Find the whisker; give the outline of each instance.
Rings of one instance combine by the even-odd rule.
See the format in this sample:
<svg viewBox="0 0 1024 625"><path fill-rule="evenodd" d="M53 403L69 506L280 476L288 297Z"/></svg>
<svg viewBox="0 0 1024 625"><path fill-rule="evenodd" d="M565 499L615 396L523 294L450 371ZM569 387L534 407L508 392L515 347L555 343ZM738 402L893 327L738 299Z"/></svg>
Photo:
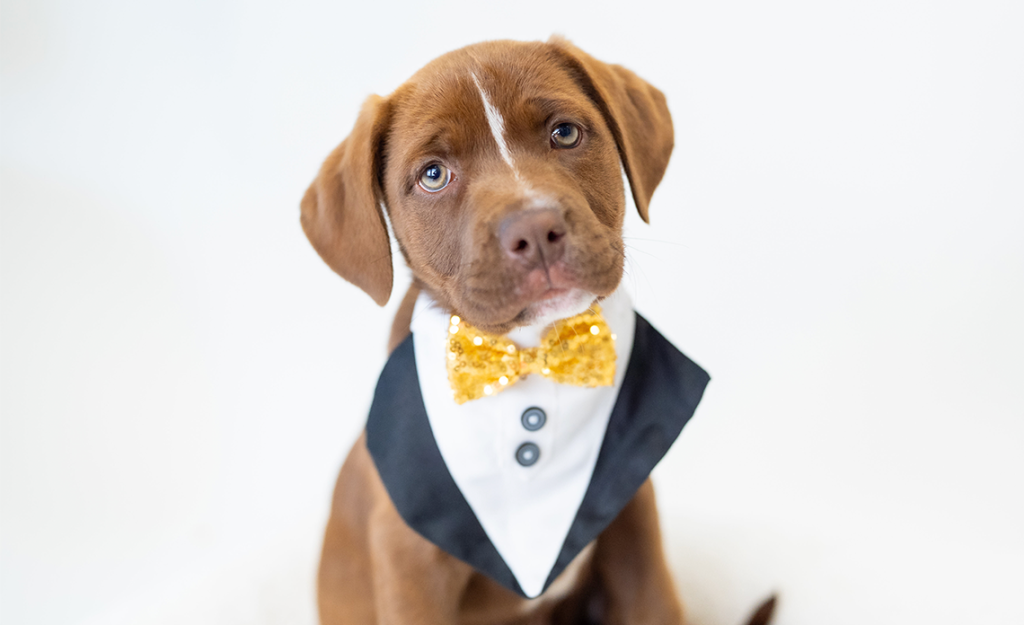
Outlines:
<svg viewBox="0 0 1024 625"><path fill-rule="evenodd" d="M645 238L635 237L628 237L624 236L623 238L624 242L626 239L640 241L654 242L677 246L682 247L690 247L686 245L687 244L672 241L656 239Z"/></svg>
<svg viewBox="0 0 1024 625"><path fill-rule="evenodd" d="M654 258L657 260L661 261L662 259L654 254L637 248L632 246L628 246L631 251L640 253L645 254Z"/></svg>
<svg viewBox="0 0 1024 625"><path fill-rule="evenodd" d="M657 293L648 277L639 262L634 261L630 264L634 265L639 272L644 278L648 285L652 293ZM635 280L635 273L634 275L634 282ZM639 294L638 290L637 292L638 296Z"/></svg>

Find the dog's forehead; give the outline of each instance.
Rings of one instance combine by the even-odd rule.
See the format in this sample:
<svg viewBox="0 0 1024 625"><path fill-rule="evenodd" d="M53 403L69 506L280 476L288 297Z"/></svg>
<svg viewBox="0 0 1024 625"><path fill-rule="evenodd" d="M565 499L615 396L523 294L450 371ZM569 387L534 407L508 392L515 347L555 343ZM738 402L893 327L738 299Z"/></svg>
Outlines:
<svg viewBox="0 0 1024 625"><path fill-rule="evenodd" d="M521 129L556 111L573 111L581 113L590 107L589 99L547 44L514 42L487 42L452 52L436 59L419 71L391 96L394 108L393 135L401 156L412 157L421 151L464 152L479 146L481 135L490 135L487 107L500 114L509 130Z"/></svg>

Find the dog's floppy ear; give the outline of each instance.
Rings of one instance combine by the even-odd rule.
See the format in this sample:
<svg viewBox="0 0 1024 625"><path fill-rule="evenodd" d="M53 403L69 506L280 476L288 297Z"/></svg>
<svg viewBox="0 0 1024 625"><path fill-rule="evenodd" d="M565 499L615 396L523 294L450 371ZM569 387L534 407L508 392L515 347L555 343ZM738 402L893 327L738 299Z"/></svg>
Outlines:
<svg viewBox="0 0 1024 625"><path fill-rule="evenodd" d="M381 160L380 147L388 124L389 108L386 99L372 95L364 104L352 132L328 157L301 202L301 224L307 237L323 260L337 273L369 294L381 307L388 301L392 289L393 273L390 244L381 203L382 195L379 179Z"/></svg>
<svg viewBox="0 0 1024 625"><path fill-rule="evenodd" d="M663 93L626 68L597 60L580 50L563 38L555 36L547 42L561 55L579 83L600 109L618 145L620 156L633 192L634 200L641 217L648 223L648 206L655 189L664 175L674 144L672 120Z"/></svg>

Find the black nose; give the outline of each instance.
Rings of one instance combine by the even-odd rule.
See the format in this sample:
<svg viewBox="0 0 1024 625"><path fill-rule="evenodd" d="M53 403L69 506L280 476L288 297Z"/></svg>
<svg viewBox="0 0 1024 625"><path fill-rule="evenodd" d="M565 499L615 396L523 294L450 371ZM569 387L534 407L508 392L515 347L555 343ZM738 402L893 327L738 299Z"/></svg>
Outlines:
<svg viewBox="0 0 1024 625"><path fill-rule="evenodd" d="M561 259L565 246L566 226L560 211L553 209L544 209L515 213L506 218L499 227L499 240L506 254L513 259L531 268L538 265L548 266Z"/></svg>

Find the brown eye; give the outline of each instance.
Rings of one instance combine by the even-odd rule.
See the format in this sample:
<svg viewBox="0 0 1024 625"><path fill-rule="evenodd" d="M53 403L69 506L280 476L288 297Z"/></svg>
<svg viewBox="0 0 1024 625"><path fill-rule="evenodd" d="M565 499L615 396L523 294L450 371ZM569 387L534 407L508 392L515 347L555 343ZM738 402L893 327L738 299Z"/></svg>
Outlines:
<svg viewBox="0 0 1024 625"><path fill-rule="evenodd" d="M573 148L578 145L582 137L582 133L579 127L574 124L568 123L562 123L555 128L551 135L552 147L564 149Z"/></svg>
<svg viewBox="0 0 1024 625"><path fill-rule="evenodd" d="M419 184L424 190L432 193L437 192L445 188L451 180L451 171L446 167L438 163L433 163L425 168L419 179Z"/></svg>

